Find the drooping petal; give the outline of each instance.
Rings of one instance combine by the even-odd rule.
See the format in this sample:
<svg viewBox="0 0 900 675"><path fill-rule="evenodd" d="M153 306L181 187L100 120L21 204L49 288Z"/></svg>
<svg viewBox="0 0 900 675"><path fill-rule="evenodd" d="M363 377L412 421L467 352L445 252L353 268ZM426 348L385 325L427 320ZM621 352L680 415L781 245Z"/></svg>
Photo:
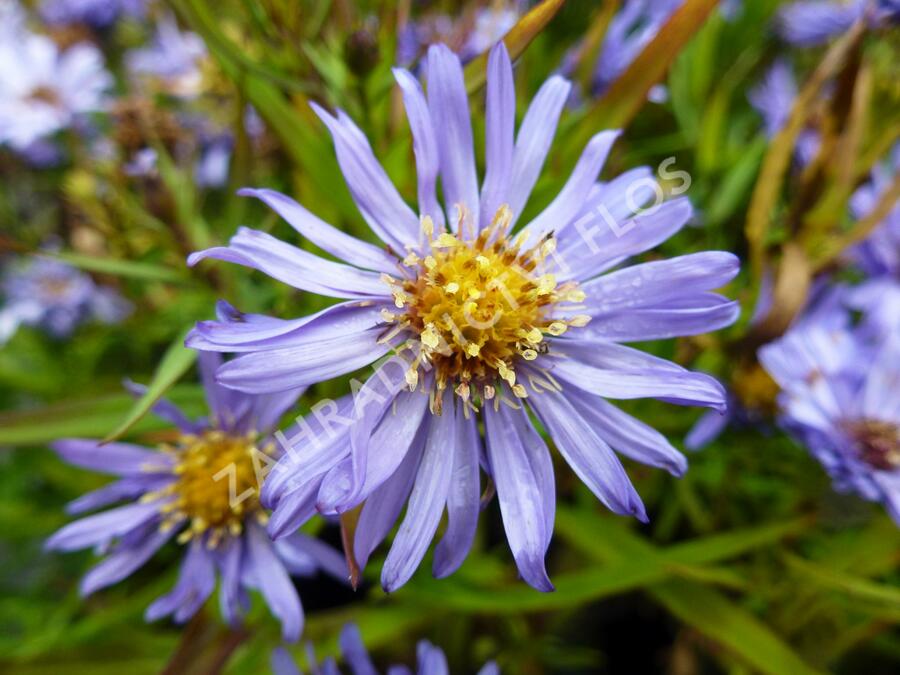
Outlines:
<svg viewBox="0 0 900 675"><path fill-rule="evenodd" d="M444 395L444 407L441 415L433 415L430 421L427 439L408 504L406 515L399 529L385 561L381 577L382 585L386 592L392 592L406 583L418 567L436 531L445 506L452 476L453 458L459 441L459 426L451 389L446 389Z"/></svg>
<svg viewBox="0 0 900 675"><path fill-rule="evenodd" d="M294 642L299 639L304 621L303 611L298 594L284 566L276 554L271 541L263 529L251 523L246 529L247 554L245 562L247 575L261 592L272 614L280 620L282 625L282 638L288 642Z"/></svg>
<svg viewBox="0 0 900 675"><path fill-rule="evenodd" d="M449 670L446 657L442 650L426 640L421 640L417 646L417 672L423 675L449 675Z"/></svg>
<svg viewBox="0 0 900 675"><path fill-rule="evenodd" d="M646 522L646 513L642 502L620 462L607 443L596 434L588 421L583 418L567 398L565 393L548 392L528 398L530 405L547 429L559 451L573 470L607 508L622 515L632 515Z"/></svg>
<svg viewBox="0 0 900 675"><path fill-rule="evenodd" d="M115 481L95 490L86 493L77 498L66 505L66 513L73 515L79 514L98 509L120 501L134 501L146 493L161 489L175 478L167 474L163 474L155 476L142 476L128 477Z"/></svg>
<svg viewBox="0 0 900 675"><path fill-rule="evenodd" d="M683 475L687 468L687 461L683 454L673 447L662 434L601 398L570 388L562 393L595 432L602 439L616 451L636 461L652 466L662 468L677 476ZM715 410L709 414L720 415Z"/></svg>
<svg viewBox="0 0 900 675"><path fill-rule="evenodd" d="M341 553L317 538L298 532L275 543L276 550L284 561L287 553L299 556L301 554L313 562L316 570L320 570L339 580L346 582L350 579L345 557Z"/></svg>
<svg viewBox="0 0 900 675"><path fill-rule="evenodd" d="M546 444L534 428L524 408L518 411L514 410L508 411L508 418L515 426L523 448L529 461L542 498L542 508L544 516L544 532L545 536L544 547L545 553L549 548L555 523L556 489L552 460Z"/></svg>
<svg viewBox="0 0 900 675"><path fill-rule="evenodd" d="M94 567L83 577L79 589L82 596L90 595L100 589L116 583L129 576L140 567L173 536L174 531L170 530L163 532L155 528L150 534L146 536L139 542L128 546L120 545L115 551Z"/></svg>
<svg viewBox="0 0 900 675"><path fill-rule="evenodd" d="M377 675L377 672L366 650L358 628L353 624L346 624L340 632L339 643L343 657L351 669L354 675Z"/></svg>
<svg viewBox="0 0 900 675"><path fill-rule="evenodd" d="M543 506L544 500L527 453L505 406L500 404L498 411L489 405L484 408L484 414L487 437L487 452L491 465L498 468L493 475L497 490L504 527L510 547L522 578L534 588L546 592L554 589L547 575L544 562L546 535L546 517Z"/></svg>
<svg viewBox="0 0 900 675"><path fill-rule="evenodd" d="M71 551L91 547L108 542L142 526L158 516L159 503L137 503L123 506L77 520L65 526L52 535L45 543L46 550Z"/></svg>
<svg viewBox="0 0 900 675"><path fill-rule="evenodd" d="M405 457L394 473L369 495L364 504L357 526L354 539L354 553L360 569L364 568L371 554L384 539L397 520L410 494L416 475L427 435L427 426L423 424Z"/></svg>
<svg viewBox="0 0 900 675"><path fill-rule="evenodd" d="M84 468L104 473L122 475L142 475L152 472L169 472L173 466L171 458L160 452L153 451L141 446L125 443L109 443L101 445L99 441L92 439L70 438L53 442L50 447L67 463Z"/></svg>
<svg viewBox="0 0 900 675"><path fill-rule="evenodd" d="M481 193L479 227L483 228L487 226L500 206L506 201L511 177L514 145L515 115L515 91L512 66L506 47L501 39L491 50L488 58L485 144L485 175Z"/></svg>
<svg viewBox="0 0 900 675"><path fill-rule="evenodd" d="M438 578L446 577L458 569L469 552L476 532L480 503L479 458L483 452L477 421L473 414L468 420L463 414L457 414L457 423L460 427L457 431L457 442L453 452L452 476L447 498L448 524L443 537L436 547L434 554L433 575Z"/></svg>
<svg viewBox="0 0 900 675"><path fill-rule="evenodd" d="M202 606L215 589L216 577L214 561L204 545L199 539L195 539L189 546L182 564L178 580L173 590L155 600L145 611L145 620L151 622L173 613L176 622L183 623L192 617Z"/></svg>
<svg viewBox="0 0 900 675"><path fill-rule="evenodd" d="M311 107L327 127L333 137L337 159L353 198L363 217L379 238L398 252L404 251L407 244L417 244L420 229L418 219L413 211L405 202L376 158L366 137L342 110L334 117L315 103L310 103Z"/></svg>
<svg viewBox="0 0 900 675"><path fill-rule="evenodd" d="M413 443L427 411L428 397L420 392L404 391L398 394L370 437L362 473L358 487L353 489L353 474L356 466L352 456L331 470L323 481L318 500L318 509L324 513L341 512L354 507L392 475L408 452ZM368 448L378 449L371 452Z"/></svg>
<svg viewBox="0 0 900 675"><path fill-rule="evenodd" d="M555 133L560 116L571 89L571 84L560 76L551 76L541 87L535 96L524 117L516 137L509 190L508 203L512 211L514 222L521 213L526 204L543 166Z"/></svg>
<svg viewBox="0 0 900 675"><path fill-rule="evenodd" d="M457 223L455 212L457 206L464 206L473 222L480 212L473 138L468 102L461 65L457 56L444 44L435 44L429 48L427 58L427 97L430 115L437 133L437 139L440 155L440 173L445 205L448 210L448 220L455 231Z"/></svg>
<svg viewBox="0 0 900 675"><path fill-rule="evenodd" d="M281 495L278 500L277 505L271 515L267 524L267 530L272 539L278 540L290 535L316 514L316 502L319 486L315 480L311 480L302 486Z"/></svg>
<svg viewBox="0 0 900 675"><path fill-rule="evenodd" d="M219 593L219 603L223 618L228 625L236 625L242 610L241 603L242 599L241 578L245 548L243 536L226 539L220 547L216 560L221 576L221 581Z"/></svg>
<svg viewBox="0 0 900 675"><path fill-rule="evenodd" d="M239 195L255 197L264 202L281 216L300 234L325 251L346 262L361 268L391 273L396 271L397 258L381 248L350 236L315 216L294 200L274 190L245 188L238 192Z"/></svg>
<svg viewBox="0 0 900 675"><path fill-rule="evenodd" d="M443 211L437 199L436 185L440 164L438 143L425 96L419 83L413 75L404 69L394 68L393 72L396 80L401 89L407 117L413 138L413 148L416 162L418 193L419 214L430 216L439 231L444 228L445 220Z"/></svg>
<svg viewBox="0 0 900 675"><path fill-rule="evenodd" d="M246 266L258 270L279 281L298 289L330 297L364 299L388 296L387 287L380 279L379 274L327 260L286 243L266 233L241 226L226 247L214 247L191 254L188 258L188 265L192 266L209 257Z"/></svg>

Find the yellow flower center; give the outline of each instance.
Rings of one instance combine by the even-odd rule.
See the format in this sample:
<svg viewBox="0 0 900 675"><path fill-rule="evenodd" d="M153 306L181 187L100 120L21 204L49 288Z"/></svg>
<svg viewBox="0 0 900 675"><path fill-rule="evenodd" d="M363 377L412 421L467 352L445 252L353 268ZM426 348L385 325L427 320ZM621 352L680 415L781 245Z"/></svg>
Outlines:
<svg viewBox="0 0 900 675"><path fill-rule="evenodd" d="M570 326L584 326L590 317L577 316L564 320L552 318L552 308L559 302L582 302L584 295L575 282L558 283L554 275L546 272L545 260L555 250L555 239L549 235L529 247L523 236L510 238L504 235L512 218L506 206L499 209L490 226L469 240L444 232L435 237L433 222L426 216L422 224L426 242L420 251L411 251L402 263L411 273L404 279L397 280L385 275L384 280L391 288L398 312L383 311L385 320L396 326L382 338L386 341L405 329L417 336L418 344L411 345L416 356L405 378L412 390L418 384L420 368L433 369L437 393L450 386L465 400L475 393L485 400L492 399L498 385L505 380L516 397L526 397L525 389L516 379L516 365L519 360L532 361L549 348L545 337L562 335Z"/></svg>
<svg viewBox="0 0 900 675"><path fill-rule="evenodd" d="M167 529L189 520L190 526L179 535L178 542L183 543L208 531L207 545L213 549L225 535L238 536L242 531L245 519L251 516L264 524L266 516L259 503L259 484L270 461L271 445L261 449L257 447L255 435L237 436L213 429L198 436L184 434L175 446L164 446L163 450L176 456L174 471L176 480L160 492L146 496L150 499L167 498L162 510L167 515L161 527Z"/></svg>

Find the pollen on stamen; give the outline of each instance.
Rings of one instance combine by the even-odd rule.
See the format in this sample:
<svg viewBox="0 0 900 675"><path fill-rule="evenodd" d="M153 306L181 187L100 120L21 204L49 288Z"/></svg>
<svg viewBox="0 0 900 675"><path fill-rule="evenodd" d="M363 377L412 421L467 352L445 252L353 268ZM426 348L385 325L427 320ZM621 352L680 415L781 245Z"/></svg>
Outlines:
<svg viewBox="0 0 900 675"><path fill-rule="evenodd" d="M439 415L440 397L433 396L449 387L462 399L469 399L474 388L488 401L503 393L496 388L503 382L514 395L503 399L511 403L527 395L526 385L517 382L517 366L552 351L552 338L585 325L589 319L585 314L563 319L555 318L562 310L558 304L584 300L584 294L572 280L560 284L542 265L543 260L557 249L552 231L530 247L526 247L527 235L507 235L513 213L503 204L485 229L468 234L465 208L459 210L458 234L435 230L431 219L423 216L421 224L428 241L423 250L409 250L404 262L412 277L399 280L383 275L399 313L382 309L382 317L396 328L382 339L389 341L404 330L418 351L406 379L411 388L426 381L433 383L431 410ZM411 375L423 366L433 370L433 378Z"/></svg>
<svg viewBox="0 0 900 675"><path fill-rule="evenodd" d="M159 530L167 531L184 522L189 522L188 527L179 534L177 541L184 543L204 535L207 547L215 548L227 534L242 533L244 518L262 512L258 498L257 455L266 455L270 448L258 449L255 434L233 435L214 429L199 435L185 435L171 448L177 462L172 469L175 480L163 489L147 495L149 501L161 500L159 511L165 516Z"/></svg>

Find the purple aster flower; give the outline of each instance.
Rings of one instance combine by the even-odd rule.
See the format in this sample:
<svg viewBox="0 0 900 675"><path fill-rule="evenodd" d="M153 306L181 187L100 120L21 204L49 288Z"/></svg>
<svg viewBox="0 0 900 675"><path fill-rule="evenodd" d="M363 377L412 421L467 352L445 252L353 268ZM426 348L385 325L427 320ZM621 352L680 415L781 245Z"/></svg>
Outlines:
<svg viewBox="0 0 900 675"><path fill-rule="evenodd" d="M653 39L665 23L678 8L684 0L625 0L622 8L611 21L605 37L595 69L593 81L594 94L601 94L627 69L634 60Z"/></svg>
<svg viewBox="0 0 900 675"><path fill-rule="evenodd" d="M516 25L522 12L518 6L524 4L520 2L508 6L496 3L490 6L479 9L475 17L475 23L459 53L461 60L466 61L488 50L505 36L508 31Z"/></svg>
<svg viewBox="0 0 900 675"><path fill-rule="evenodd" d="M376 675L377 671L368 654L358 629L354 624L347 624L342 629L339 642L343 659L353 675ZM417 665L415 671L416 675L450 675L446 658L442 650L425 639L417 644ZM273 652L271 665L275 675L300 675L300 671L286 650L279 648ZM340 670L331 658L316 667L314 654L310 645L309 654L309 661L312 665L313 673L324 675L340 675ZM478 671L478 675L499 675L499 669L495 663L489 662ZM413 673L404 666L394 665L387 670L390 674Z"/></svg>
<svg viewBox="0 0 900 675"><path fill-rule="evenodd" d="M61 52L53 41L43 35L27 34L11 35L0 34L0 145L7 143L17 150L24 150L41 139L71 125L80 115L106 109L107 103L106 92L112 84L112 76L104 69L102 55L92 44L80 43Z"/></svg>
<svg viewBox="0 0 900 675"><path fill-rule="evenodd" d="M117 323L131 312L131 305L112 289L96 285L89 275L59 261L43 257L37 257L22 264L11 264L0 280L0 295L3 299L3 304L0 308L0 345L6 342L21 325L38 326L55 337L66 337L81 323L93 319L108 323Z"/></svg>
<svg viewBox="0 0 900 675"><path fill-rule="evenodd" d="M789 4L780 10L778 20L780 33L785 40L797 46L815 46L845 32L858 20L865 19L870 28L876 28L900 19L900 4L895 0L802 0Z"/></svg>
<svg viewBox="0 0 900 675"><path fill-rule="evenodd" d="M501 42L489 54L486 110L486 172L479 187L468 106L460 60L444 45L433 46L427 55L427 97L411 73L396 68L412 132L418 179L418 214L406 204L375 157L366 137L345 113L314 108L333 136L339 163L359 211L384 245L369 245L330 226L284 195L265 189L243 191L264 201L306 238L345 263L329 261L256 230L241 228L228 245L192 254L190 265L211 257L258 269L301 290L347 300L312 316L291 320L241 314L222 304L218 321L198 324L187 343L202 350L243 353L217 371L220 384L248 392L274 392L347 374L377 361L374 375L353 395L324 411L349 424L335 427L329 415L313 415L286 444L292 448L263 486L263 498L276 507L269 531L278 536L291 532L313 506L325 514L342 513L364 502L354 548L360 566L388 532L408 498L409 506L383 567L382 584L391 591L405 583L421 561L446 507L450 524L435 553L435 574L445 576L462 564L474 536L480 500L479 466L484 467L496 486L507 536L522 577L538 589L551 590L543 559L551 539L555 507L553 469L547 446L535 429L529 411L543 423L565 460L601 501L613 511L646 519L644 507L615 452L680 475L687 461L662 435L605 400L652 397L683 405L725 407L725 390L713 379L621 344L709 332L734 322L739 306L714 291L736 276L739 260L727 252L706 252L610 270L668 239L692 217L691 205L682 197L634 214L658 188L643 167L602 184L596 179L619 132L607 130L592 137L559 195L533 220L511 234L541 171L571 85L561 77L551 77L538 92L515 135L515 103L512 64ZM438 176L443 190L443 209L435 193Z"/></svg>
<svg viewBox="0 0 900 675"><path fill-rule="evenodd" d="M68 512L80 514L120 502L127 503L80 519L58 530L45 544L49 550L68 551L93 547L106 557L83 578L79 589L84 596L118 582L135 572L174 536L186 549L178 581L172 591L153 602L144 615L149 622L170 615L178 622L185 622L198 611L215 589L217 574L221 581L219 589L222 612L229 623L234 623L249 605L247 590L260 590L272 613L281 621L284 640L298 640L303 627L303 606L289 575L310 576L321 570L340 578L347 578L344 556L324 544L299 532L273 543L264 529L267 517L258 500L257 479L278 456L278 450L268 434L303 391L303 387L263 396L246 395L217 385L212 376L222 360L218 354L201 354L200 368L210 412L207 419L191 420L168 400L158 403L153 412L178 427L178 441L155 450L127 443L100 444L94 440L72 438L54 442L53 449L70 464L118 476L117 480L70 503ZM131 385L136 395L144 392L143 386Z"/></svg>
<svg viewBox="0 0 900 675"><path fill-rule="evenodd" d="M760 361L783 390L779 398L782 425L800 442L805 445L831 476L837 490L857 494L865 499L882 503L894 520L900 524L900 329L895 317L891 330L881 335L848 325L843 329L806 323L787 333L783 338L760 349Z"/></svg>
<svg viewBox="0 0 900 675"><path fill-rule="evenodd" d="M205 45L200 37L193 33L180 30L174 16L166 15L159 20L152 45L132 50L126 58L129 71L135 76L152 78L166 92L179 97L192 98L200 93L203 82L201 63L207 54Z"/></svg>
<svg viewBox="0 0 900 675"><path fill-rule="evenodd" d="M900 204L897 204L867 239L851 251L851 259L870 277L888 275L900 280ZM872 172L871 180L857 189L851 197L850 208L852 215L857 219L862 219L874 209L900 169L900 144L894 148L892 161L876 166Z"/></svg>
<svg viewBox="0 0 900 675"><path fill-rule="evenodd" d="M751 90L747 98L763 119L766 136L771 139L780 132L787 122L797 95L797 86L791 66L785 60L779 59L773 64L760 83ZM802 131L797 140L794 157L800 166L804 166L810 162L818 152L820 144L820 136L816 130L809 128Z"/></svg>
<svg viewBox="0 0 900 675"><path fill-rule="evenodd" d="M142 17L145 12L147 0L44 0L40 6L41 17L49 24L53 25L64 24L83 23L98 28L103 28L109 26L119 18L124 16L133 17Z"/></svg>

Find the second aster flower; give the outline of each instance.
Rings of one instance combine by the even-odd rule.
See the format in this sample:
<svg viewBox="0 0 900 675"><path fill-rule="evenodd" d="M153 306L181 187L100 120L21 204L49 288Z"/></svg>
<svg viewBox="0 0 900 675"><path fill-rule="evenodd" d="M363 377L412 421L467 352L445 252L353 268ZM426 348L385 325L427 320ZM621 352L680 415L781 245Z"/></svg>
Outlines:
<svg viewBox="0 0 900 675"><path fill-rule="evenodd" d="M192 255L191 265L209 257L247 265L302 290L347 300L312 316L289 321L240 313L223 303L219 321L200 323L187 342L197 349L243 353L217 371L221 384L248 392L275 392L344 375L389 356L356 394L315 413L291 440L292 450L266 480L262 498L275 508L269 531L276 537L290 534L311 512L343 513L364 503L352 548L361 567L409 503L383 569L382 584L390 592L405 583L419 565L446 509L449 525L435 552L434 571L439 577L452 573L466 557L474 536L479 511L481 466L495 483L507 537L522 577L538 590L552 590L543 562L553 530L556 496L551 457L529 414L537 416L567 463L600 500L614 512L646 519L645 509L615 452L680 475L686 460L660 433L608 403L606 399L656 398L678 404L725 408L725 392L714 379L620 344L708 332L730 324L738 316L737 304L714 292L737 274L739 260L725 252L707 252L607 271L669 239L692 217L690 203L681 197L636 215L633 210L653 196L649 170L642 167L603 184L596 179L619 132L605 130L591 139L559 195L530 223L511 234L541 171L571 86L562 77L552 77L541 87L515 135L515 98L511 60L501 42L489 54L486 110L486 172L479 188L467 98L460 60L445 46L431 47L427 60L428 97L408 71L396 70L412 132L418 179L418 214L405 203L376 159L364 135L345 113L315 109L333 136L337 157L357 207L385 247L364 243L325 223L288 198L271 190L250 190L317 246L346 262L331 262L254 230L242 228L228 244ZM438 176L443 190L443 209L435 194Z"/></svg>

